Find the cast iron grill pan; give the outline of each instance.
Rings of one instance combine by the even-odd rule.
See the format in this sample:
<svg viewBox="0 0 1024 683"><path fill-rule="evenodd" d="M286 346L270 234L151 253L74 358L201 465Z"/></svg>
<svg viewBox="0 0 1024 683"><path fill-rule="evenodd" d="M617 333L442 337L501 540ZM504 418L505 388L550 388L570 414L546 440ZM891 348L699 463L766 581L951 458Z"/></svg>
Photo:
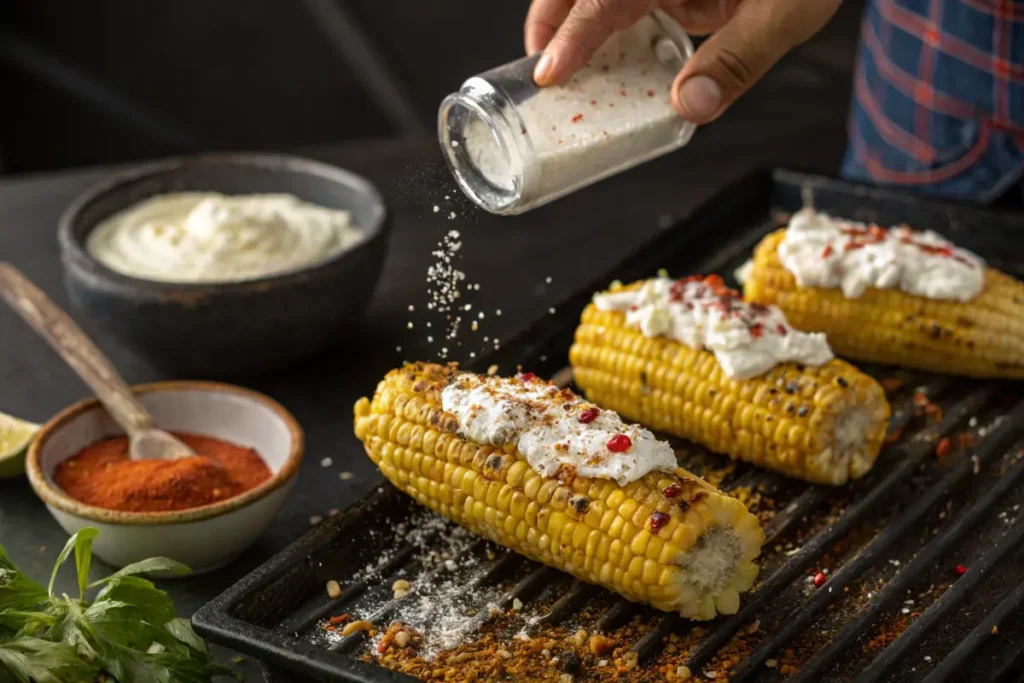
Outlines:
<svg viewBox="0 0 1024 683"><path fill-rule="evenodd" d="M325 618L348 612L385 630L392 620L402 621L406 603L391 598L392 581L401 576L429 596L432 585L460 585L459 608L477 620L459 642L471 642L488 628L488 608L507 610L518 600L526 633L553 628L611 634L637 616L646 629L628 645L639 665L621 680L665 680L655 669L687 665L696 680L763 681L1016 681L1024 665L1024 576L1018 570L1024 558L1024 387L861 365L864 371L893 385L890 443L867 478L840 489L812 486L727 460L676 438L682 464L696 473L719 475L724 491L754 491L774 514L767 520L761 575L735 615L700 624L636 605L494 545L466 537L386 484L293 544L200 610L193 619L199 633L286 670L279 680L295 680L297 674L319 680L373 682L415 680L365 659L372 646L364 632L344 637L322 630ZM580 312L594 292L616 278L627 283L666 267L672 275L718 272L728 279L760 238L805 203L844 217L933 228L1019 278L1024 274L1024 260L1013 260L1024 242L1024 219L960 205L938 203L825 178L780 170L753 175L731 186L594 283L587 286L498 351L470 366L479 372L496 363L504 374L520 366L565 384L572 380L564 361ZM573 668L574 681L598 680L589 660ZM341 581L343 596L329 601L323 588L329 578ZM937 458L936 444L947 437L957 446L949 456ZM940 409L922 410L922 395Z"/></svg>

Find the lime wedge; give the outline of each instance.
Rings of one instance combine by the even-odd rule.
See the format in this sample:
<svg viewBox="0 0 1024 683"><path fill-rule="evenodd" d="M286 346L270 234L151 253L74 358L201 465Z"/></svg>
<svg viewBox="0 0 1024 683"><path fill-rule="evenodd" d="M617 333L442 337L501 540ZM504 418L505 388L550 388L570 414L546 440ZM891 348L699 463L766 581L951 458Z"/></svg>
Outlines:
<svg viewBox="0 0 1024 683"><path fill-rule="evenodd" d="M40 426L0 413L0 479L19 476L24 473L24 467L25 457L28 447Z"/></svg>

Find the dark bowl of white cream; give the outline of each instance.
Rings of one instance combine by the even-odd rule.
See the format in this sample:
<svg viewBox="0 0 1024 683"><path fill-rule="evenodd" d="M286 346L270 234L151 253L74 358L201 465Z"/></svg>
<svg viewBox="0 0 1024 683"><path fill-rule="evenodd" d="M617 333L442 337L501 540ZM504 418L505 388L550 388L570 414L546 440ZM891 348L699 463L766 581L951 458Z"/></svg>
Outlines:
<svg viewBox="0 0 1024 683"><path fill-rule="evenodd" d="M245 376L281 368L312 356L341 340L363 316L382 269L390 221L382 196L369 181L348 171L312 160L272 154L222 154L168 160L143 166L109 180L78 198L62 215L58 233L68 293L76 311L128 348L162 370L196 378Z"/></svg>

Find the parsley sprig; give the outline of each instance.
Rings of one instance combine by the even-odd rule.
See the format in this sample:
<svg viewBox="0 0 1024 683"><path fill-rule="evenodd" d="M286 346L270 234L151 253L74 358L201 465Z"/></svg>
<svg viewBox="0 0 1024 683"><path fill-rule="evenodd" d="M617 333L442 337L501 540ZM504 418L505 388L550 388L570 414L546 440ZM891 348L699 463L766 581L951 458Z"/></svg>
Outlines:
<svg viewBox="0 0 1024 683"><path fill-rule="evenodd" d="M194 633L188 620L176 617L171 598L139 575L149 572L188 573L188 567L167 558L152 558L128 566L92 584L88 580L93 541L98 531L85 527L70 538L58 558L46 589L19 571L0 544L0 683L91 683L104 680L120 683L207 683L215 676L230 674L228 670L212 664L206 643ZM54 586L59 568L74 554L79 596L55 595ZM95 591L93 599L86 597Z"/></svg>

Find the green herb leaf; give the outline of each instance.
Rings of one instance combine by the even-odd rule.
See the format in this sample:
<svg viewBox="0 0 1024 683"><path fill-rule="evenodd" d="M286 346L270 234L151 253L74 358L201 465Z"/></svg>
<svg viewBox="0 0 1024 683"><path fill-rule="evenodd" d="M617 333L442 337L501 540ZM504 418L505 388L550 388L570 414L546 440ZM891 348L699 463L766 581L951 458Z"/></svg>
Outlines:
<svg viewBox="0 0 1024 683"><path fill-rule="evenodd" d="M126 566L109 576L90 584L89 588L98 586L126 576L152 572L170 572L177 575L183 575L191 573L191 569L186 565L169 558L157 557L140 561Z"/></svg>
<svg viewBox="0 0 1024 683"><path fill-rule="evenodd" d="M209 654L208 648L204 640L194 632L188 619L178 617L166 623L164 627L176 640L186 645L193 650L201 654L205 657Z"/></svg>
<svg viewBox="0 0 1024 683"><path fill-rule="evenodd" d="M92 625L87 619L80 605L74 601L68 599L64 601L64 617L55 623L48 635L51 640L62 642L73 648L82 659L94 663L101 656L97 648L98 636Z"/></svg>
<svg viewBox="0 0 1024 683"><path fill-rule="evenodd" d="M57 559L51 576L47 591L50 598L52 599L54 594L53 589L59 569L73 551L76 553L76 565L79 552L77 548L81 543L90 554L91 552L91 544L93 539L98 535L98 531L92 527L85 527L77 532L69 538Z"/></svg>
<svg viewBox="0 0 1024 683"><path fill-rule="evenodd" d="M0 625L16 633L20 632L23 635L30 635L42 629L48 628L56 622L57 617L46 612L36 611L5 610L0 612Z"/></svg>
<svg viewBox="0 0 1024 683"><path fill-rule="evenodd" d="M156 588L152 582L136 576L123 576L107 584L105 588L98 594L94 607L98 605L103 601L118 601L130 604L139 612L144 620L156 627L161 627L176 616L173 602L166 593Z"/></svg>
<svg viewBox="0 0 1024 683"><path fill-rule="evenodd" d="M78 657L74 649L62 643L56 643L37 638L22 637L0 645L0 679L4 678L3 674L8 674L9 679L23 683L86 683L94 681L99 672L98 668L90 665Z"/></svg>
<svg viewBox="0 0 1024 683"><path fill-rule="evenodd" d="M77 578L79 590L79 600L84 600L87 586L89 582L89 571L91 563L92 549L92 541L98 534L97 530L90 527L91 534L82 534L88 530L84 529L78 535L78 540L75 545L75 558Z"/></svg>
<svg viewBox="0 0 1024 683"><path fill-rule="evenodd" d="M20 572L16 566L10 561L4 548L0 544L0 611L11 610L34 610L38 608L46 601L47 593L43 587Z"/></svg>

